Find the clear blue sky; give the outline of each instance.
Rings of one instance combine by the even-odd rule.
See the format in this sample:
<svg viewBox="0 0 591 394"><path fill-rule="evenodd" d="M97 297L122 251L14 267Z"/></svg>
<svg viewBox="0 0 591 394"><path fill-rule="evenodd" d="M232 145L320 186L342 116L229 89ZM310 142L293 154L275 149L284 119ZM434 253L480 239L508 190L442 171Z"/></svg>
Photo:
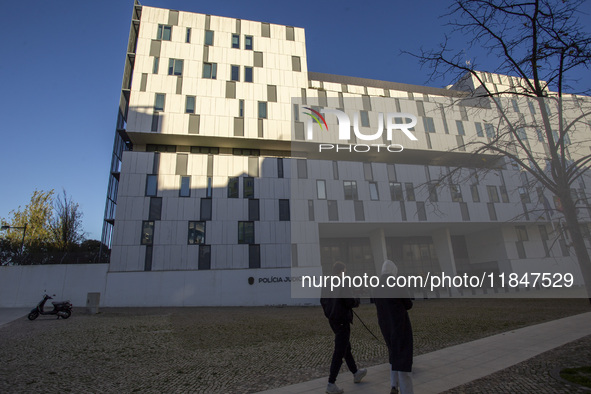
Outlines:
<svg viewBox="0 0 591 394"><path fill-rule="evenodd" d="M26 205L34 190L65 189L80 206L84 214L84 227L90 239L100 239L110 161L133 0L70 1L31 1L26 2L9 1L3 3L0 18L2 58L0 62L0 131L2 170L0 177L0 217L7 218L10 210ZM435 47L443 37L445 20L437 17L445 13L448 2L444 0L404 1L335 1L231 1L145 0L143 5L297 26L306 29L307 51L309 71L323 72L423 85L427 84L429 70L420 68L415 59L400 55L400 50L416 51L422 46L426 48ZM429 86L443 87L451 81L430 81ZM591 87L590 77L585 75L587 88ZM590 1L586 3L586 11L591 13ZM466 44L456 43L455 48L462 49Z"/></svg>

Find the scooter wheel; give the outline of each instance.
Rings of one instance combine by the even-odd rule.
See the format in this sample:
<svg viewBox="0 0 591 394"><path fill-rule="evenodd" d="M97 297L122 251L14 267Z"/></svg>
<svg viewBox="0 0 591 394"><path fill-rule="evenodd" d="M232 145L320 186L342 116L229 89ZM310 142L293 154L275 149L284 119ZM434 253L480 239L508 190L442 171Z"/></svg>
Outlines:
<svg viewBox="0 0 591 394"><path fill-rule="evenodd" d="M33 320L34 320L39 316L39 312L35 311L28 314L28 319L32 321Z"/></svg>
<svg viewBox="0 0 591 394"><path fill-rule="evenodd" d="M64 319L66 319L70 317L71 315L71 311L68 310L61 312L64 313L59 315Z"/></svg>

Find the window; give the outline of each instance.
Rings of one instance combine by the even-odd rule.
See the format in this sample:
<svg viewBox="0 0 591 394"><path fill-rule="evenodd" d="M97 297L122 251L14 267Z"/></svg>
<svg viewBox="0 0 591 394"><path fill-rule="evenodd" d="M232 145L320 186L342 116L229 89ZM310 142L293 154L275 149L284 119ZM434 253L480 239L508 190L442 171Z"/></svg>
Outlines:
<svg viewBox="0 0 591 394"><path fill-rule="evenodd" d="M296 158L298 179L307 179L307 161L304 159L297 159Z"/></svg>
<svg viewBox="0 0 591 394"><path fill-rule="evenodd" d="M476 121L475 126L478 138L479 137L484 137L484 135L481 123L477 122Z"/></svg>
<svg viewBox="0 0 591 394"><path fill-rule="evenodd" d="M458 132L458 135L465 135L465 130L462 121L456 120L456 124Z"/></svg>
<svg viewBox="0 0 591 394"><path fill-rule="evenodd" d="M165 94L160 93L156 93L155 97L154 110L155 111L164 111L165 99Z"/></svg>
<svg viewBox="0 0 591 394"><path fill-rule="evenodd" d="M456 184L451 184L450 187L451 197L453 202L463 202L463 199L460 186Z"/></svg>
<svg viewBox="0 0 591 394"><path fill-rule="evenodd" d="M213 46L214 36L214 32L210 30L206 30L205 33L205 40L204 45L209 46Z"/></svg>
<svg viewBox="0 0 591 394"><path fill-rule="evenodd" d="M240 70L240 66L236 65L232 65L231 68L231 80L234 81L240 81L239 76Z"/></svg>
<svg viewBox="0 0 591 394"><path fill-rule="evenodd" d="M485 129L487 137L492 139L493 137L494 139L495 135L494 126L491 124L485 124Z"/></svg>
<svg viewBox="0 0 591 394"><path fill-rule="evenodd" d="M531 115L535 115L536 113L534 105L532 102L528 101L528 105Z"/></svg>
<svg viewBox="0 0 591 394"><path fill-rule="evenodd" d="M233 155L242 156L260 156L260 150L256 149L248 149L238 148L234 148L233 151Z"/></svg>
<svg viewBox="0 0 591 394"><path fill-rule="evenodd" d="M296 56L292 56L292 71L300 72L301 70L301 62L300 57Z"/></svg>
<svg viewBox="0 0 591 394"><path fill-rule="evenodd" d="M237 34L232 34L232 48L240 49L240 36Z"/></svg>
<svg viewBox="0 0 591 394"><path fill-rule="evenodd" d="M203 66L203 73L202 77L204 78L211 79L216 79L217 77L217 63L204 63Z"/></svg>
<svg viewBox="0 0 591 394"><path fill-rule="evenodd" d="M290 209L289 200L287 199L280 199L279 202L279 220L282 221L289 221L290 219Z"/></svg>
<svg viewBox="0 0 591 394"><path fill-rule="evenodd" d="M244 117L244 101L245 100L241 99L239 101L239 116L240 118Z"/></svg>
<svg viewBox="0 0 591 394"><path fill-rule="evenodd" d="M393 201L403 201L403 194L402 187L401 183L395 182L390 182L389 185L390 187L391 197Z"/></svg>
<svg viewBox="0 0 591 394"><path fill-rule="evenodd" d="M427 221L427 217L425 207L425 203L423 202L418 202L416 203L417 209L417 213L419 221Z"/></svg>
<svg viewBox="0 0 591 394"><path fill-rule="evenodd" d="M183 60L179 59L175 59L171 58L169 60L168 75L171 75L182 76L183 66Z"/></svg>
<svg viewBox="0 0 591 394"><path fill-rule="evenodd" d="M190 43L191 37L191 29L192 28L188 27L186 29L186 43Z"/></svg>
<svg viewBox="0 0 591 394"><path fill-rule="evenodd" d="M423 118L424 124L425 132L431 133L435 133L436 132L435 129L433 118L429 117L425 117Z"/></svg>
<svg viewBox="0 0 591 394"><path fill-rule="evenodd" d="M507 191L506 186L503 185L499 187L500 191L501 201L504 203L509 203L509 197Z"/></svg>
<svg viewBox="0 0 591 394"><path fill-rule="evenodd" d="M529 240L527 231L525 226L516 226L515 229L516 229L517 239L520 241L527 241Z"/></svg>
<svg viewBox="0 0 591 394"><path fill-rule="evenodd" d="M188 221L188 244L191 245L203 244L205 241L205 221Z"/></svg>
<svg viewBox="0 0 591 394"><path fill-rule="evenodd" d="M141 241L141 245L152 245L153 243L154 229L154 221L143 221L142 224Z"/></svg>
<svg viewBox="0 0 591 394"><path fill-rule="evenodd" d="M190 152L194 154L219 154L219 148L217 147L197 146L192 146Z"/></svg>
<svg viewBox="0 0 591 394"><path fill-rule="evenodd" d="M254 188L254 178L252 177L244 177L243 180L243 198L254 198L254 193L255 195Z"/></svg>
<svg viewBox="0 0 591 394"><path fill-rule="evenodd" d="M530 203L531 201L528 190L524 187L519 187L518 189L520 196L521 202L524 203Z"/></svg>
<svg viewBox="0 0 591 394"><path fill-rule="evenodd" d="M288 26L286 26L286 40L293 41L295 40L294 27Z"/></svg>
<svg viewBox="0 0 591 394"><path fill-rule="evenodd" d="M228 183L228 192L227 197L230 198L238 198L239 196L239 178L235 177L233 178L229 178Z"/></svg>
<svg viewBox="0 0 591 394"><path fill-rule="evenodd" d="M511 103L514 111L518 113L520 112L519 109L517 102L515 99L511 99Z"/></svg>
<svg viewBox="0 0 591 394"><path fill-rule="evenodd" d="M414 187L413 183L405 183L405 188L407 197L407 201L415 201L415 198Z"/></svg>
<svg viewBox="0 0 591 394"><path fill-rule="evenodd" d="M244 70L244 82L253 82L253 67L246 67L245 65Z"/></svg>
<svg viewBox="0 0 591 394"><path fill-rule="evenodd" d="M379 195L378 191L377 182L369 182L369 186L370 198L372 200L379 200Z"/></svg>
<svg viewBox="0 0 591 394"><path fill-rule="evenodd" d="M308 217L309 221L313 221L315 220L314 205L314 201L312 200L308 200Z"/></svg>
<svg viewBox="0 0 591 394"><path fill-rule="evenodd" d="M190 197L190 176L181 176L181 180L179 194L180 197Z"/></svg>
<svg viewBox="0 0 591 394"><path fill-rule="evenodd" d="M370 127L370 124L369 120L368 111L360 111L361 122L361 126L364 127Z"/></svg>
<svg viewBox="0 0 591 394"><path fill-rule="evenodd" d="M317 187L317 198L320 199L325 199L327 198L326 193L326 187L325 180L318 180L316 181Z"/></svg>
<svg viewBox="0 0 591 394"><path fill-rule="evenodd" d="M471 185L470 188L473 202L480 202L479 190L478 189L477 185Z"/></svg>
<svg viewBox="0 0 591 394"><path fill-rule="evenodd" d="M148 220L159 220L161 219L162 207L162 198L160 197L152 197L150 198L149 207L149 215Z"/></svg>
<svg viewBox="0 0 591 394"><path fill-rule="evenodd" d="M255 239L254 226L254 221L238 221L238 244L254 244Z"/></svg>
<svg viewBox="0 0 591 394"><path fill-rule="evenodd" d="M267 117L267 102L258 102L258 118L261 119L266 119Z"/></svg>
<svg viewBox="0 0 591 394"><path fill-rule="evenodd" d="M337 161L333 161L332 163L333 173L333 178L336 180L340 179L339 178L338 162Z"/></svg>
<svg viewBox="0 0 591 394"><path fill-rule="evenodd" d="M277 160L277 164L278 178L284 178L284 173L283 160L282 158L278 158Z"/></svg>
<svg viewBox="0 0 591 394"><path fill-rule="evenodd" d="M430 183L428 186L429 197L429 201L434 202L438 202L437 184L435 183Z"/></svg>
<svg viewBox="0 0 591 394"><path fill-rule="evenodd" d="M213 219L212 218L212 199L210 198L202 198L200 201L200 217L201 221L205 221Z"/></svg>
<svg viewBox="0 0 591 394"><path fill-rule="evenodd" d="M157 39L159 40L163 40L170 41L171 39L172 26L159 24L158 26L157 35Z"/></svg>
<svg viewBox="0 0 591 394"><path fill-rule="evenodd" d="M498 193L497 188L496 186L489 185L488 187L487 185L487 189L489 200L489 201L493 203L497 203L500 201Z"/></svg>
<svg viewBox="0 0 591 394"><path fill-rule="evenodd" d="M327 201L328 211L328 217L329 221L338 221L338 208L337 201L335 200L329 200Z"/></svg>
<svg viewBox="0 0 591 394"><path fill-rule="evenodd" d="M248 202L248 220L251 221L256 221L260 220L260 204L258 199L249 199Z"/></svg>
<svg viewBox="0 0 591 394"><path fill-rule="evenodd" d="M211 267L211 245L205 245L201 244L199 246L198 269L201 270L209 270Z"/></svg>
<svg viewBox="0 0 591 394"><path fill-rule="evenodd" d="M148 196L156 196L157 194L157 188L158 180L157 175L147 175L146 186L146 190L145 195Z"/></svg>
<svg viewBox="0 0 591 394"><path fill-rule="evenodd" d="M185 113L189 113L191 114L195 113L195 96L186 96L186 104Z"/></svg>
<svg viewBox="0 0 591 394"><path fill-rule="evenodd" d="M154 57L153 66L153 74L158 74L159 64L159 57Z"/></svg>
<svg viewBox="0 0 591 394"><path fill-rule="evenodd" d="M251 36L245 36L245 50L253 50L253 37Z"/></svg>
<svg viewBox="0 0 591 394"><path fill-rule="evenodd" d="M343 182L344 186L344 192L345 200L358 200L357 186L356 181L345 181Z"/></svg>
<svg viewBox="0 0 591 394"><path fill-rule="evenodd" d="M470 221L470 216L468 207L467 203L463 202L460 202L460 207L462 219L464 221Z"/></svg>

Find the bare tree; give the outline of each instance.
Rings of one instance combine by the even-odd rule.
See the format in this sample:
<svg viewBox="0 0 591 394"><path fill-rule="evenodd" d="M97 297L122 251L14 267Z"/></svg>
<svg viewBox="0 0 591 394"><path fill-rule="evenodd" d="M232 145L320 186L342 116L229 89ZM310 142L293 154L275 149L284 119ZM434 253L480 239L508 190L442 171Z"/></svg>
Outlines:
<svg viewBox="0 0 591 394"><path fill-rule="evenodd" d="M79 209L79 205L72 200L71 196L68 196L64 189L62 194L58 195L54 202L54 213L50 225L55 247L60 251L67 252L78 246L84 239L84 233L82 227L82 213Z"/></svg>
<svg viewBox="0 0 591 394"><path fill-rule="evenodd" d="M489 54L488 65L479 67L475 60L468 58L465 51L454 51L447 36L439 48L414 54L422 64L432 68L431 79L454 76L456 83L452 88L467 91L479 106L495 109L498 114L486 139L468 140L462 148L476 155L491 154L507 158L555 196L559 204L587 287L587 292L591 301L591 262L577 213L577 197L572 195L571 188L588 171L591 160L588 147L591 136L591 101L589 97L568 95L565 91L576 92L576 81L571 76L579 69L588 69L591 64L591 37L583 31L578 18L578 9L584 1L540 0L456 0L447 15L452 32L471 39L468 48L482 48ZM536 123L526 122L511 110L512 100L528 101L536 113ZM481 72L485 70L511 76L512 88L499 92L489 79L492 75ZM537 142L533 145L527 138L537 132ZM589 94L588 90L578 93Z"/></svg>

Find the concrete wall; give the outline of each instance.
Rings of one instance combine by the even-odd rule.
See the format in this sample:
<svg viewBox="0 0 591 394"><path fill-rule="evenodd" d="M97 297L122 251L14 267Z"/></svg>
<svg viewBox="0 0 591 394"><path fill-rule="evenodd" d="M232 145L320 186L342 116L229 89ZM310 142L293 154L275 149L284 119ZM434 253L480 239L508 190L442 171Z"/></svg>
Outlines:
<svg viewBox="0 0 591 394"><path fill-rule="evenodd" d="M87 292L101 292L101 305L105 291L105 286L108 264L71 264L69 265L44 265L0 267L0 307L33 307L43 298L43 294L55 295L54 300L59 301L69 299L75 307L86 307Z"/></svg>

